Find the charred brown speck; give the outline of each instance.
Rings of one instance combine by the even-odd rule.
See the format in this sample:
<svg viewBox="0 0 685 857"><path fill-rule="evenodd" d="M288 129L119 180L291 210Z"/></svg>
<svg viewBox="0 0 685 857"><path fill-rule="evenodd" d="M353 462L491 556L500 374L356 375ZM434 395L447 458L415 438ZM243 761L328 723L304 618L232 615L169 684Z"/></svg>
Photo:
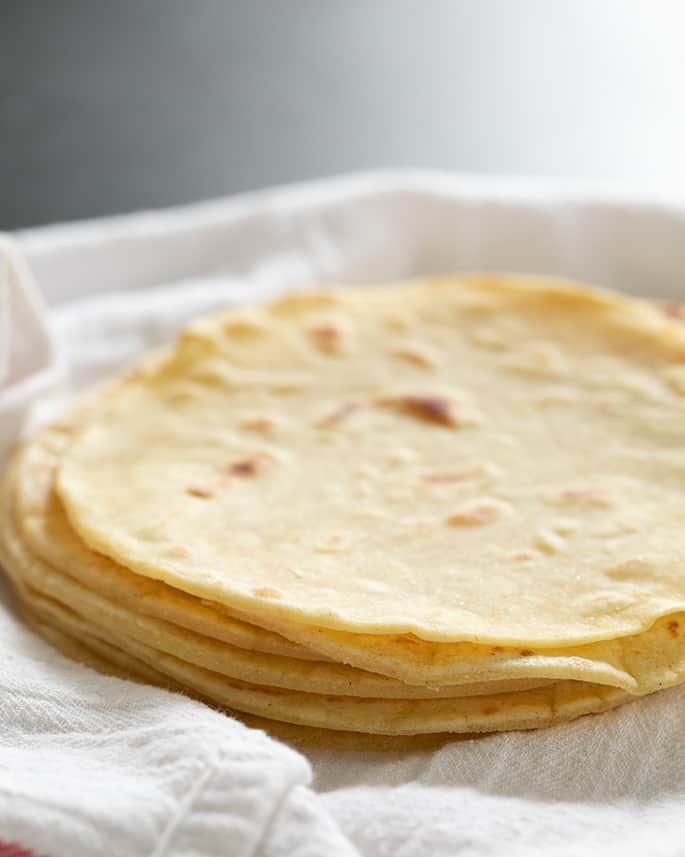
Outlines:
<svg viewBox="0 0 685 857"><path fill-rule="evenodd" d="M342 339L342 333L339 328L332 324L321 324L309 329L309 333L314 343L319 350L328 354L333 354L341 351Z"/></svg>
<svg viewBox="0 0 685 857"><path fill-rule="evenodd" d="M685 319L685 303L665 300L656 302L656 306L668 317L683 320Z"/></svg>
<svg viewBox="0 0 685 857"><path fill-rule="evenodd" d="M271 457L265 453L259 453L255 455L235 462L229 466L228 471L230 475L241 477L252 477L258 475L271 460Z"/></svg>
<svg viewBox="0 0 685 857"><path fill-rule="evenodd" d="M398 358L421 368L429 369L435 367L435 361L425 352L416 348L405 347L394 349L391 353Z"/></svg>
<svg viewBox="0 0 685 857"><path fill-rule="evenodd" d="M216 494L215 489L206 485L194 484L186 487L186 493L191 496L203 499L210 499Z"/></svg>
<svg viewBox="0 0 685 857"><path fill-rule="evenodd" d="M434 395L417 395L412 394L399 396L385 397L376 401L378 405L404 412L421 420L434 424L452 427L458 427L459 423L455 413L454 404L451 400L445 397Z"/></svg>
<svg viewBox="0 0 685 857"><path fill-rule="evenodd" d="M263 433L267 433L274 428L274 424L272 420L267 417L255 417L253 418L247 418L241 422L241 428L252 431Z"/></svg>
<svg viewBox="0 0 685 857"><path fill-rule="evenodd" d="M345 402L332 412L321 419L318 423L319 427L326 428L330 428L337 425L350 416L361 409L361 403L350 401L352 402Z"/></svg>

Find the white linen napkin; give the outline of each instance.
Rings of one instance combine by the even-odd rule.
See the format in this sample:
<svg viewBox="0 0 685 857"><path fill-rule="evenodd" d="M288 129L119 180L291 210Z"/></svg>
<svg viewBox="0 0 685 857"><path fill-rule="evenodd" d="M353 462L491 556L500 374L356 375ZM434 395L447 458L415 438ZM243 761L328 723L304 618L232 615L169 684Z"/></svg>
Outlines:
<svg viewBox="0 0 685 857"><path fill-rule="evenodd" d="M22 629L6 611L0 612L0 686L0 840L13 838L52 857L92 854L171 855L332 855L355 853L378 857L621 855L676 857L685 850L685 690L677 689L635 702L614 712L545 731L488 736L454 743L433 751L377 753L319 749L300 755L184 697L103 677L67 661ZM69 371L58 391L39 397L30 422L42 421L70 395L120 367L145 348L169 339L185 319L217 306L260 299L295 285L340 281L362 284L442 270L503 269L567 275L640 294L685 299L685 207L669 200L637 199L610 189L411 172L352 177L168 211L29 231L16 237L51 308L49 322ZM17 432L0 414L0 440ZM15 317L4 330L18 329Z"/></svg>
<svg viewBox="0 0 685 857"><path fill-rule="evenodd" d="M169 857L176 854L185 857L280 857L285 854L351 857L356 853L308 787L312 775L305 758L264 735L181 695L98 674L63 657L24 628L0 606L0 690L0 843L19 843L49 857Z"/></svg>

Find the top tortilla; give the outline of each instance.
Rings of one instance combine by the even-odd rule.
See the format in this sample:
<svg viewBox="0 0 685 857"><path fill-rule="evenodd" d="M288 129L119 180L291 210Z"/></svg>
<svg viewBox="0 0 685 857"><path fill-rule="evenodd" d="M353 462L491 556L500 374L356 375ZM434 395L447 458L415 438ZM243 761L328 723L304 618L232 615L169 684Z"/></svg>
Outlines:
<svg viewBox="0 0 685 857"><path fill-rule="evenodd" d="M62 459L56 486L73 528L89 546L134 571L253 616L356 633L414 633L419 639L549 647L578 644L639 633L660 617L685 609L683 494L685 483L685 335L680 325L640 302L566 283L530 278L484 276L436 279L393 287L295 294L269 305L216 315L191 325L166 360L127 384L80 433Z"/></svg>

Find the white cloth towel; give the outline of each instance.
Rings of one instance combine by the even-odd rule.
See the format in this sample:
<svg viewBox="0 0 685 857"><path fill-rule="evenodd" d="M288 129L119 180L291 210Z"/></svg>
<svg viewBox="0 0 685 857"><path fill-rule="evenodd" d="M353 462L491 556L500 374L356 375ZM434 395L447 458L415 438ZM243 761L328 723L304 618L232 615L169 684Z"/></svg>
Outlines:
<svg viewBox="0 0 685 857"><path fill-rule="evenodd" d="M104 855L209 857L361 854L370 857L490 857L599 855L673 857L685 853L685 691L676 689L637 701L617 711L546 731L489 736L455 742L433 751L378 753L318 749L304 755L182 696L105 677L68 661L26 631L0 604L0 841L17 841L49 857ZM12 275L0 279L0 445L14 437L26 402L34 401L31 425L46 418L70 396L134 358L141 350L169 339L185 319L217 306L261 299L295 285L339 281L362 284L442 270L504 269L574 276L639 294L685 299L685 206L666 199L636 199L612 189L402 172L352 177L168 211L28 231L15 237L51 309L48 316L26 292L26 272L10 248ZM67 371L63 382L55 387L56 359L46 338L46 317ZM41 358L12 373L9 355L20 352ZM42 387L18 389L19 378L45 371Z"/></svg>

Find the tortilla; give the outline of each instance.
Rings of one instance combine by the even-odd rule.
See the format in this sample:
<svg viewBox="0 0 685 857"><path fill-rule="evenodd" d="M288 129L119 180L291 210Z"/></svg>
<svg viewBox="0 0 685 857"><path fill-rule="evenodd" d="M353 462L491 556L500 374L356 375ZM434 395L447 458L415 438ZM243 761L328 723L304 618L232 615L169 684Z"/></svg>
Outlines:
<svg viewBox="0 0 685 857"><path fill-rule="evenodd" d="M638 635L659 619L685 610L681 513L685 472L682 426L685 415L685 333L677 323L641 302L556 281L494 276L433 279L400 287L294 294L272 304L213 316L193 324L166 358L107 402L71 444L58 470L57 488L73 529L87 545L136 573L237 611L298 641L297 628L317 627L350 634L410 634L426 640L549 650Z"/></svg>

